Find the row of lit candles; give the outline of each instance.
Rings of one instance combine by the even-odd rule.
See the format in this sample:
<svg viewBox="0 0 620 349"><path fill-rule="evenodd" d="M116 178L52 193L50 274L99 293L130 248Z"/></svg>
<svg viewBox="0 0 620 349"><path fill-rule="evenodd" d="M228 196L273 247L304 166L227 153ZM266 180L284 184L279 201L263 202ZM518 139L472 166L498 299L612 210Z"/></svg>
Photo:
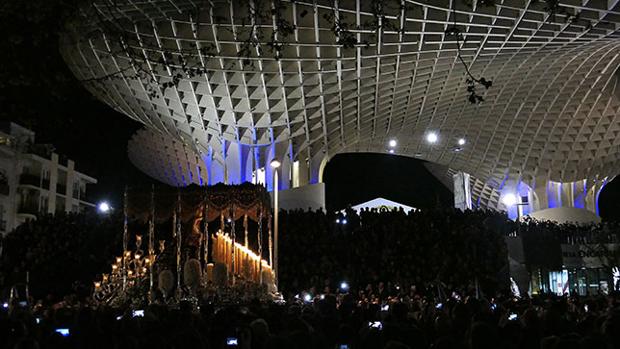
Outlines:
<svg viewBox="0 0 620 349"><path fill-rule="evenodd" d="M122 282L123 277L122 272L123 262L126 268L126 274L129 285L132 285L134 279L146 276L149 269L148 268L153 261L154 256L142 258L142 253L138 252L125 251L122 257L116 257L116 262L112 264L112 274L103 274L102 281L96 281L94 284L96 291L109 282ZM240 274L259 282L261 271L265 271L272 272L272 268L267 261L263 259L247 247L237 242L234 243L235 253L234 274ZM222 262L230 267L232 264L232 240L229 234L223 234L219 232L215 235L214 257L218 262ZM141 244L141 235L136 235L136 245L138 249ZM164 243L160 240L160 250L164 250ZM129 266L133 260L133 270Z"/></svg>
<svg viewBox="0 0 620 349"><path fill-rule="evenodd" d="M271 267L267 261L261 258L246 246L236 242L234 244L235 249L234 258L235 260L233 273L243 275L257 282L259 282L261 270L271 272ZM214 250L215 254L214 258L219 262L225 263L229 267L233 264L232 259L233 255L232 250L232 239L229 235L218 232L216 235L216 241Z"/></svg>

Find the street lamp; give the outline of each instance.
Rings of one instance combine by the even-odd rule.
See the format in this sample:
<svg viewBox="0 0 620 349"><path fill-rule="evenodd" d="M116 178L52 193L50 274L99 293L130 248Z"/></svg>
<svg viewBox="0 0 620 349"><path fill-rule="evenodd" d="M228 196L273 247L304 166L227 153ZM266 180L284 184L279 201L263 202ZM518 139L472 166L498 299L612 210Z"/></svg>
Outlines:
<svg viewBox="0 0 620 349"><path fill-rule="evenodd" d="M111 207L108 202L104 201L98 204L97 208L99 212L105 214L111 211Z"/></svg>
<svg viewBox="0 0 620 349"><path fill-rule="evenodd" d="M275 277L275 284L277 289L279 280L278 275L278 220L279 216L278 193L278 169L281 165L280 161L273 159L270 163L274 173L273 180L274 202L274 246L273 250L274 254L273 263L273 269Z"/></svg>

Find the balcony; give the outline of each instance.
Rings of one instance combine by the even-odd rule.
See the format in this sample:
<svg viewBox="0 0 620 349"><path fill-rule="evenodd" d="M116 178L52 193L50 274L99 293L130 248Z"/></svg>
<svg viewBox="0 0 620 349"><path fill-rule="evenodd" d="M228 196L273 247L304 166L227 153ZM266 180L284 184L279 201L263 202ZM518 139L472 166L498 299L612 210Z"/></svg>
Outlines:
<svg viewBox="0 0 620 349"><path fill-rule="evenodd" d="M20 185L31 185L37 187L41 187L41 179L38 175L27 174L23 173L25 174L20 175L20 179L19 181Z"/></svg>
<svg viewBox="0 0 620 349"><path fill-rule="evenodd" d="M38 204L34 202L25 202L20 205L18 209L18 214L34 215L35 216L39 213Z"/></svg>
<svg viewBox="0 0 620 349"><path fill-rule="evenodd" d="M0 220L0 231L6 231L7 225L7 221L5 220Z"/></svg>

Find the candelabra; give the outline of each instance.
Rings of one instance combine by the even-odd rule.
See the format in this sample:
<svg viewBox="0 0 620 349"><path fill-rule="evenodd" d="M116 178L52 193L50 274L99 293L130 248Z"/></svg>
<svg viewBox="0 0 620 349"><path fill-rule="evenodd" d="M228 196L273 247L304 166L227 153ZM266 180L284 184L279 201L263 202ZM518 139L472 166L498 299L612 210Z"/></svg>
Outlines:
<svg viewBox="0 0 620 349"><path fill-rule="evenodd" d="M159 253L150 253L145 256L141 247L142 241L142 236L136 234L135 251L124 251L123 255L116 257L115 261L111 266L111 272L102 275L102 279L94 282L94 292L93 297L96 302L101 303L112 304L118 301L123 301L132 289L140 288L147 283L150 285L152 278L153 266L156 262L158 258L163 252L165 248L165 241L159 240Z"/></svg>

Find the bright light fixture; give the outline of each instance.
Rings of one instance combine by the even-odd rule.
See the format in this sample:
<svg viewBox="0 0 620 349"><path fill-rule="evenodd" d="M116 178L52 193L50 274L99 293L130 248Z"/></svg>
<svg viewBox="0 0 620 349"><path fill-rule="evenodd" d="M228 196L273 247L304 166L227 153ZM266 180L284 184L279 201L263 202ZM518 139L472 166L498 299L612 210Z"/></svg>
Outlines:
<svg viewBox="0 0 620 349"><path fill-rule="evenodd" d="M281 162L276 159L274 159L270 162L270 166L275 169L279 168L281 166Z"/></svg>
<svg viewBox="0 0 620 349"><path fill-rule="evenodd" d="M389 141L389 146L392 147L396 147L397 143L397 141L393 139Z"/></svg>
<svg viewBox="0 0 620 349"><path fill-rule="evenodd" d="M98 211L101 213L108 213L111 209L111 207L108 202L104 201L98 204Z"/></svg>
<svg viewBox="0 0 620 349"><path fill-rule="evenodd" d="M349 287L348 283L343 281L342 283L341 281L340 288L345 291L346 291L350 288Z"/></svg>
<svg viewBox="0 0 620 349"><path fill-rule="evenodd" d="M466 144L466 140L464 138L460 138L458 141L458 145L462 145L461 146Z"/></svg>
<svg viewBox="0 0 620 349"><path fill-rule="evenodd" d="M389 149L389 151L387 151L391 154L394 154L395 153L394 149Z"/></svg>
<svg viewBox="0 0 620 349"><path fill-rule="evenodd" d="M306 293L304 296L304 301L306 302L310 302L312 300L312 296L311 295Z"/></svg>
<svg viewBox="0 0 620 349"><path fill-rule="evenodd" d="M340 222L343 222L341 223L346 225L347 224L347 220L345 219L344 219Z"/></svg>
<svg viewBox="0 0 620 349"><path fill-rule="evenodd" d="M429 132L426 137L427 142L432 143L436 143L438 140L438 136L436 132Z"/></svg>
<svg viewBox="0 0 620 349"><path fill-rule="evenodd" d="M514 194L510 193L507 194L502 197L502 203L506 206L514 206L516 203L517 205L517 198Z"/></svg>

